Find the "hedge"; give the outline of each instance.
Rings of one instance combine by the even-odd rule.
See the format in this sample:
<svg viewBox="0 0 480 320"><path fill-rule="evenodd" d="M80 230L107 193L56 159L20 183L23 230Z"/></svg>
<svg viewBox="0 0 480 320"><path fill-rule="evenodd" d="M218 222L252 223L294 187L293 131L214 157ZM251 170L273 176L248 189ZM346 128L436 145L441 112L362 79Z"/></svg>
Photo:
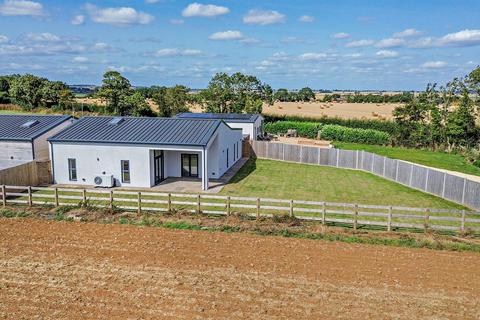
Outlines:
<svg viewBox="0 0 480 320"><path fill-rule="evenodd" d="M318 124L320 123L324 125L331 124L339 125L353 128L372 129L386 132L390 134L394 134L397 129L397 124L393 121L370 119L344 119L336 117L320 117L316 118L312 117L290 116L282 115L275 115L265 114L264 117L266 123L282 121L305 122L309 122Z"/></svg>
<svg viewBox="0 0 480 320"><path fill-rule="evenodd" d="M317 132L321 129L322 125L321 123L305 122L293 121L279 121L275 122L267 122L264 129L267 133L274 134L286 134L288 129L293 129L297 130L298 136L305 137L313 139L317 138Z"/></svg>
<svg viewBox="0 0 480 320"><path fill-rule="evenodd" d="M321 130L320 137L323 139L333 141L346 142L368 144L380 145L384 145L388 144L390 140L390 136L388 133L376 130L370 129L366 129L352 128L336 125L324 125Z"/></svg>

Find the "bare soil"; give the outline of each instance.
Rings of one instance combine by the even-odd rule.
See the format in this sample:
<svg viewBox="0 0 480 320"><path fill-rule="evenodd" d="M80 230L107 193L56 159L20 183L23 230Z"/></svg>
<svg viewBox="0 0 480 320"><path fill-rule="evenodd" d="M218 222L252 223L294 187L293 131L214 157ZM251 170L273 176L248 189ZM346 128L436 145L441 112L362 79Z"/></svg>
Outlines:
<svg viewBox="0 0 480 320"><path fill-rule="evenodd" d="M173 230L125 225L67 222L53 222L31 219L0 219L0 319L7 319L234 319L478 319L480 315L480 275L478 271L480 257L478 253L399 248L249 235L242 233L231 234L216 232Z"/></svg>

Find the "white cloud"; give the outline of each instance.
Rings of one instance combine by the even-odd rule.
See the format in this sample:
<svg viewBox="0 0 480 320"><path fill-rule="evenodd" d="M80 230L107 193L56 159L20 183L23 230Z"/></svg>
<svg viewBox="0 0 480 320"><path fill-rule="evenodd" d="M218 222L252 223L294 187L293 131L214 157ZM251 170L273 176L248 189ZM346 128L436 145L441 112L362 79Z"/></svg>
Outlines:
<svg viewBox="0 0 480 320"><path fill-rule="evenodd" d="M217 32L211 35L210 35L209 39L212 40L222 41L239 40L244 39L244 38L243 34L239 31L235 31L230 30L222 32Z"/></svg>
<svg viewBox="0 0 480 320"><path fill-rule="evenodd" d="M179 25L184 24L184 20L180 19L170 19L170 24Z"/></svg>
<svg viewBox="0 0 480 320"><path fill-rule="evenodd" d="M240 39L239 42L246 45L253 45L262 43L262 41L258 39L254 38L242 38L244 39Z"/></svg>
<svg viewBox="0 0 480 320"><path fill-rule="evenodd" d="M408 28L410 29L406 29L400 32L394 33L393 37L394 36L396 38L401 38L412 37L417 36L421 34L421 32L413 28Z"/></svg>
<svg viewBox="0 0 480 320"><path fill-rule="evenodd" d="M324 53L304 53L299 56L299 59L305 61L318 61L323 60L328 57L328 55Z"/></svg>
<svg viewBox="0 0 480 320"><path fill-rule="evenodd" d="M376 56L382 58L394 58L399 56L398 52L389 50L381 50L377 52L376 51Z"/></svg>
<svg viewBox="0 0 480 320"><path fill-rule="evenodd" d="M444 68L448 66L447 62L443 61L429 61L422 64L422 66L423 68L428 69L439 69Z"/></svg>
<svg viewBox="0 0 480 320"><path fill-rule="evenodd" d="M71 20L71 24L74 25L80 25L84 24L85 20L85 16L83 15L75 15Z"/></svg>
<svg viewBox="0 0 480 320"><path fill-rule="evenodd" d="M280 23L284 22L286 17L285 15L273 10L263 10L251 9L243 18L243 22L249 24L267 25L272 24Z"/></svg>
<svg viewBox="0 0 480 320"><path fill-rule="evenodd" d="M406 42L404 39L400 38L386 38L388 39L383 39L379 41L375 44L376 47L381 48L394 48L403 46L407 43Z"/></svg>
<svg viewBox="0 0 480 320"><path fill-rule="evenodd" d="M89 61L89 59L85 57L81 56L76 56L78 57L74 57L72 60L72 62L77 63L84 63Z"/></svg>
<svg viewBox="0 0 480 320"><path fill-rule="evenodd" d="M332 38L337 39L345 39L350 37L350 34L342 32L338 33L334 34L333 33Z"/></svg>
<svg viewBox="0 0 480 320"><path fill-rule="evenodd" d="M0 6L0 15L9 16L41 16L45 15L42 4L37 2L24 0L5 0Z"/></svg>
<svg viewBox="0 0 480 320"><path fill-rule="evenodd" d="M27 33L25 36L26 39L31 41L42 42L57 42L61 40L62 39L58 36L54 34L50 33Z"/></svg>
<svg viewBox="0 0 480 320"><path fill-rule="evenodd" d="M226 14L230 12L230 9L226 7L209 4L191 3L182 11L182 16L187 17L196 17L194 16L203 17L213 17Z"/></svg>
<svg viewBox="0 0 480 320"><path fill-rule="evenodd" d="M174 48L166 48L158 50L152 54L154 55L152 56L159 57L172 57L191 56L198 56L203 54L203 52L199 50L193 49L189 49L181 50Z"/></svg>
<svg viewBox="0 0 480 320"><path fill-rule="evenodd" d="M312 16L306 15L302 15L299 19L300 22L309 23L311 23L315 21L315 18Z"/></svg>
<svg viewBox="0 0 480 320"><path fill-rule="evenodd" d="M96 52L109 52L115 51L119 50L115 48L108 44L104 42L98 42L91 46L90 50Z"/></svg>
<svg viewBox="0 0 480 320"><path fill-rule="evenodd" d="M480 30L473 30L467 29L455 33L451 33L446 35L439 39L439 44L443 46L472 46L480 44Z"/></svg>
<svg viewBox="0 0 480 320"><path fill-rule="evenodd" d="M91 4L87 4L86 8L92 21L98 23L116 25L146 24L151 23L154 19L154 17L146 13L140 11L136 11L134 8L126 7L104 8L99 8L96 6Z"/></svg>
<svg viewBox="0 0 480 320"><path fill-rule="evenodd" d="M9 41L9 38L7 36L1 35L0 36L0 43L4 43Z"/></svg>
<svg viewBox="0 0 480 320"><path fill-rule="evenodd" d="M347 42L346 47L362 47L369 46L374 44L374 41L372 40L357 40L355 41Z"/></svg>

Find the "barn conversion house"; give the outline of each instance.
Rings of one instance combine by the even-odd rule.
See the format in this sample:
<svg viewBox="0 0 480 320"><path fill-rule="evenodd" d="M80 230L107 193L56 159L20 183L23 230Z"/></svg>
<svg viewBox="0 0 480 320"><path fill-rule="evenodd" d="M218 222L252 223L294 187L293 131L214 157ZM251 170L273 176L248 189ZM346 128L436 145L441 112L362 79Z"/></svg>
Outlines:
<svg viewBox="0 0 480 320"><path fill-rule="evenodd" d="M228 125L232 128L237 128L242 129L243 137L252 140L256 140L263 135L263 124L264 118L259 114L249 114L227 113L181 113L176 116L177 118L184 119L217 119L222 120Z"/></svg>
<svg viewBox="0 0 480 320"><path fill-rule="evenodd" d="M69 116L43 115L0 115L0 170L12 167L35 160L48 160L49 156L49 151L47 138L57 133L71 124L73 119Z"/></svg>
<svg viewBox="0 0 480 320"><path fill-rule="evenodd" d="M201 178L203 190L208 190L209 179L220 177L242 157L242 131L228 126L224 121L217 119L146 118L138 117L84 117L68 128L49 139L52 164L52 171L54 182L60 184L79 184L83 185L147 187L155 186L168 177Z"/></svg>

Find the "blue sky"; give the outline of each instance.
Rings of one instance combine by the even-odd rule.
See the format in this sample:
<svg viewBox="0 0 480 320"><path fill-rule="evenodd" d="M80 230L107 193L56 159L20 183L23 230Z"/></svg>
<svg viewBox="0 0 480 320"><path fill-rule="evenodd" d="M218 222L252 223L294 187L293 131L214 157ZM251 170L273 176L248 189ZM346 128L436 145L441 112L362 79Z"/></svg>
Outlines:
<svg viewBox="0 0 480 320"><path fill-rule="evenodd" d="M184 84L194 88L204 88L213 74L223 71L229 73L238 71L254 75L275 87L299 88L307 85L316 89L372 89L399 90L422 89L430 82L443 83L457 76L462 76L480 64L480 0L428 0L421 1L401 0L271 1L231 0L198 2L174 0L107 1L13 0L0 0L0 74L28 72L73 84L100 84L103 72L111 69L121 71L135 85L163 85Z"/></svg>

